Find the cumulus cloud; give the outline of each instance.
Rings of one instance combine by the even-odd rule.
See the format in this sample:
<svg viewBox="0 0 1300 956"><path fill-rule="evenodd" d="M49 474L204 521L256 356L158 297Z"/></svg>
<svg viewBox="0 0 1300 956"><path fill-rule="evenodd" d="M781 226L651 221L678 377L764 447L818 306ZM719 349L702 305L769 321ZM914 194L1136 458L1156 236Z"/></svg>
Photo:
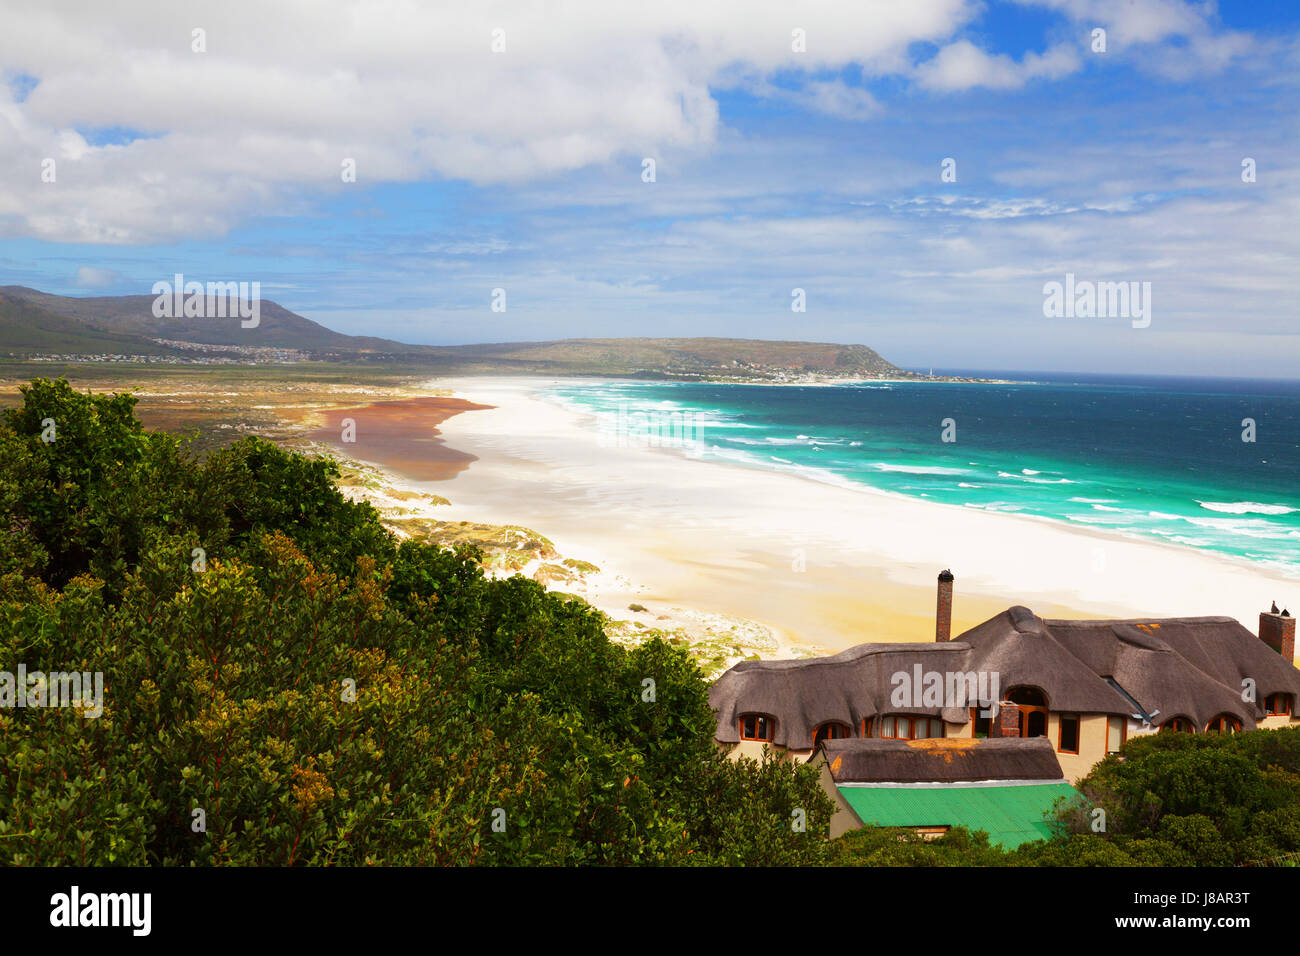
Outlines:
<svg viewBox="0 0 1300 956"><path fill-rule="evenodd" d="M917 68L916 77L921 86L933 90L950 91L981 87L996 89L1016 89L1024 86L1027 81L1040 78L1055 79L1078 71L1081 66L1080 56L1074 48L1064 45L1054 46L1042 54L1027 53L1019 63L1008 56L988 54L966 39L942 47L937 55Z"/></svg>
<svg viewBox="0 0 1300 956"><path fill-rule="evenodd" d="M1175 0L1020 0L1056 10L1076 36L1015 57L986 51L961 35L984 10L979 0L910 0L903 4L768 0L663 0L649 5L601 0L477 0L473 3L400 0L250 0L160 5L149 0L72 0L35 6L0 0L0 169L0 236L105 244L141 244L228 235L252 214L300 215L345 188L344 164L354 164L358 184L405 183L444 178L505 189L555 181L620 159L658 156L661 176L670 176L674 159L716 151L729 132L717 98L722 89L744 89L832 119L869 123L888 111L869 83L884 78L896 89L910 80L939 94L979 87L1010 90L1079 71L1087 25L1102 21L1120 46L1142 45L1148 67L1174 77L1191 62L1221 66L1243 56L1250 38L1215 29L1203 7ZM730 184L713 180L706 191L725 197ZM587 187L578 202L598 202Z"/></svg>
<svg viewBox="0 0 1300 956"><path fill-rule="evenodd" d="M609 161L618 156L710 147L721 122L711 86L727 82L738 66L765 76L781 70L811 76L849 64L900 64L910 44L943 40L975 14L973 0L914 0L903 6L814 2L794 8L781 0L665 0L651 4L612 4L605 1L421 3L411 0L239 0L199 5L163 5L137 0L108 5L95 0L13 10L0 1L0 62L7 76L31 77L36 85L0 86L0 162L17 173L0 186L0 234L103 243L129 243L229 231L248 210L291 206L293 198L342 187L343 161L354 160L357 182L401 182L444 176L481 184L514 184ZM814 82L801 94L811 108L834 116L864 118L876 108L869 93L834 82ZM92 133L104 129L126 131L104 146ZM44 160L56 161L56 182L41 181Z"/></svg>

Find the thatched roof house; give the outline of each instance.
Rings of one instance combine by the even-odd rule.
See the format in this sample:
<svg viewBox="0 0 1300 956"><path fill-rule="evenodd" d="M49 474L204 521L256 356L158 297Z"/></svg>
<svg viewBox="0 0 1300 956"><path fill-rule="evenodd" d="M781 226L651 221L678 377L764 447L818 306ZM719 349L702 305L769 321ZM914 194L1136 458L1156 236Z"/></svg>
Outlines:
<svg viewBox="0 0 1300 956"><path fill-rule="evenodd" d="M882 769L917 751L898 750L893 741L938 738L1048 737L1070 779L1077 779L1130 736L1165 729L1195 732L1231 732L1290 723L1300 691L1300 672L1292 663L1295 620L1284 614L1262 613L1260 638L1229 617L1110 620L1049 620L1016 605L960 635L956 640L931 643L866 643L830 657L804 660L742 662L724 673L710 688L710 701L717 714L716 740L742 753L768 746L807 758L819 742L838 745L856 738L883 738L892 746L844 750L840 757ZM980 758L993 761L996 748Z"/></svg>
<svg viewBox="0 0 1300 956"><path fill-rule="evenodd" d="M1055 711L1159 718L1186 716L1199 728L1219 714L1232 714L1249 730L1265 717L1263 700L1274 693L1300 694L1300 672L1234 619L1219 617L1093 621L1045 620L1017 605L946 643L863 644L833 656L806 660L741 662L722 675L712 686L709 699L718 714L717 740L724 743L740 742L740 716L752 712L776 717L771 743L781 747L812 750L814 730L832 720L857 729L865 719L886 713L929 715L955 724L970 721L969 708L949 706L896 706L891 703L897 673L912 673L918 664L925 672L998 674L1000 691L1023 685L1043 691ZM1243 700L1243 680L1255 681L1255 700Z"/></svg>

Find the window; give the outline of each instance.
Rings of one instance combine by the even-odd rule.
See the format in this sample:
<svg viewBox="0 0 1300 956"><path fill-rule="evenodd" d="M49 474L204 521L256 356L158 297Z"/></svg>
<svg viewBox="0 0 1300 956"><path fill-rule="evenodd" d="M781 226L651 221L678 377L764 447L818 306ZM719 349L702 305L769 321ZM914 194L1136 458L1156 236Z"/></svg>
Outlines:
<svg viewBox="0 0 1300 956"><path fill-rule="evenodd" d="M740 719L740 736L742 740L765 741L773 741L775 720L768 715L743 715Z"/></svg>
<svg viewBox="0 0 1300 956"><path fill-rule="evenodd" d="M1231 715L1221 714L1211 720L1207 726L1206 732L1216 734L1230 734L1239 732L1241 728L1240 721Z"/></svg>
<svg viewBox="0 0 1300 956"><path fill-rule="evenodd" d="M864 718L862 726L862 735L864 738L868 738L872 737L873 723L873 718Z"/></svg>
<svg viewBox="0 0 1300 956"><path fill-rule="evenodd" d="M925 717L888 716L881 718L880 736L884 738L899 739L920 739L941 737L945 736L944 722L940 719Z"/></svg>
<svg viewBox="0 0 1300 956"><path fill-rule="evenodd" d="M1043 692L1035 688L1027 687L1016 687L1009 692L1008 699L1019 707L1020 715L1020 737L1038 737L1047 735L1048 717L1048 702Z"/></svg>
<svg viewBox="0 0 1300 956"><path fill-rule="evenodd" d="M1119 751L1126 738L1126 719L1122 717L1108 716L1107 723L1106 753L1114 753Z"/></svg>
<svg viewBox="0 0 1300 956"><path fill-rule="evenodd" d="M1062 753L1075 754L1079 753L1080 717L1076 714L1060 714L1059 719L1059 734L1058 751Z"/></svg>
<svg viewBox="0 0 1300 956"><path fill-rule="evenodd" d="M1277 693L1266 696L1264 700L1264 710L1266 715L1291 715L1293 710L1292 696L1284 693Z"/></svg>
<svg viewBox="0 0 1300 956"><path fill-rule="evenodd" d="M971 708L972 736L976 738L988 738L992 736L992 722L993 718L980 716L981 707Z"/></svg>
<svg viewBox="0 0 1300 956"><path fill-rule="evenodd" d="M941 838L947 834L950 828L947 826L927 826L923 827L917 827L914 832L926 842Z"/></svg>
<svg viewBox="0 0 1300 956"><path fill-rule="evenodd" d="M813 737L813 746L815 747L824 740L847 738L851 736L850 727L846 724L835 722L827 722L816 728Z"/></svg>
<svg viewBox="0 0 1300 956"><path fill-rule="evenodd" d="M1047 701L1043 692L1035 688L1023 687L1017 687L1010 692L1008 699L1012 702L1023 707L1047 707Z"/></svg>
<svg viewBox="0 0 1300 956"><path fill-rule="evenodd" d="M1160 732L1172 732L1195 733L1194 728L1190 720L1182 717L1176 717L1171 719L1161 726Z"/></svg>

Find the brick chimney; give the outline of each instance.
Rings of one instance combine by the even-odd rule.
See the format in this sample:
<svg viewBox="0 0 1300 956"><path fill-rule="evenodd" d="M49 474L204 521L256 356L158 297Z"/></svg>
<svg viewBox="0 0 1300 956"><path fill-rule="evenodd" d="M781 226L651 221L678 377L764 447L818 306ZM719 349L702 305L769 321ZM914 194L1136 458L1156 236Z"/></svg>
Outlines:
<svg viewBox="0 0 1300 956"><path fill-rule="evenodd" d="M1016 704L1009 701L999 702L997 716L990 728L990 737L1020 737L1021 733L1020 722L1021 716L1019 708Z"/></svg>
<svg viewBox="0 0 1300 956"><path fill-rule="evenodd" d="M951 625L952 597L954 576L950 570L946 569L938 575L938 586L936 620L936 642L946 642L951 640Z"/></svg>
<svg viewBox="0 0 1300 956"><path fill-rule="evenodd" d="M1259 625L1259 637L1264 643L1277 652L1289 663L1293 661L1295 649L1296 619L1285 609L1278 614L1274 603L1274 611L1260 612Z"/></svg>

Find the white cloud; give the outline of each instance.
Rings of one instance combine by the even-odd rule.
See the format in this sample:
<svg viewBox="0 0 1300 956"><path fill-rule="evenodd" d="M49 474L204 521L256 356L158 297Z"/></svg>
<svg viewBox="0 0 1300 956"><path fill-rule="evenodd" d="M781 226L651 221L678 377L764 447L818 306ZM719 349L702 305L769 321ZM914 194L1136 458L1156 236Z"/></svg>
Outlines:
<svg viewBox="0 0 1300 956"><path fill-rule="evenodd" d="M1191 0L1016 0L1023 5L1050 8L1070 18L1081 38L1097 27L1105 29L1107 44L1105 56L1128 60L1139 68L1179 81L1216 73L1235 61L1243 61L1259 51L1262 42L1247 33L1218 29L1216 3Z"/></svg>
<svg viewBox="0 0 1300 956"><path fill-rule="evenodd" d="M16 0L0 0L0 75L38 79L20 103L9 85L0 89L0 207L0 237L30 236L55 241L127 244L226 235L251 213L301 214L323 195L349 188L340 177L343 160L354 159L359 183L409 182L448 176L491 187L543 182L622 159L656 155L664 178L675 160L716 149L728 133L713 91L738 87L825 116L859 123L885 111L873 93L836 76L856 66L864 79L910 78L929 90L1014 89L1078 72L1089 23L1104 22L1116 50L1141 49L1140 66L1171 77L1240 60L1251 48L1251 37L1216 30L1205 7L1173 0L1020 0L1060 11L1077 35L1016 58L987 52L959 36L984 8L978 0L910 0L902 4L767 0L664 0L651 4L582 0L477 0L473 3L400 0L229 0L160 6L150 0L74 0L33 8ZM206 53L192 52L192 30L206 30ZM492 30L505 30L505 52L492 53ZM55 183L40 180L45 159L57 163ZM912 51L932 47L940 51L918 67ZM101 130L136 131L147 138L104 137ZM791 49L796 28L806 35L806 53ZM708 187L725 194L725 181Z"/></svg>
<svg viewBox="0 0 1300 956"><path fill-rule="evenodd" d="M1047 7L1062 13L1077 23L1106 29L1108 44L1130 45L1155 43L1174 37L1185 37L1207 29L1207 19L1214 5L1183 0L1018 0L1022 5Z"/></svg>
<svg viewBox="0 0 1300 956"><path fill-rule="evenodd" d="M850 87L841 80L829 82L814 82L807 85L804 91L804 101L812 109L821 114L854 121L869 119L882 111L882 106L869 92L863 89Z"/></svg>
<svg viewBox="0 0 1300 956"><path fill-rule="evenodd" d="M105 269L94 267L82 267L77 270L75 284L80 287L89 288L99 288L110 287L122 279L121 274L114 270Z"/></svg>
<svg viewBox="0 0 1300 956"><path fill-rule="evenodd" d="M981 87L993 89L1017 89L1034 79L1056 79L1078 71L1081 67L1080 55L1070 46L1056 45L1042 54L1028 53L1018 62L1008 56L988 54L967 40L960 40L942 48L934 58L917 67L916 76L920 85L931 90L952 91Z"/></svg>
<svg viewBox="0 0 1300 956"><path fill-rule="evenodd" d="M978 12L974 0L914 0L904 5L809 2L793 8L782 0L663 0L649 5L585 0L538 2L421 3L414 0L244 0L161 6L149 0L67 2L33 9L14 0L0 0L0 65L6 75L32 75L40 81L19 104L8 87L0 87L0 166L18 172L0 183L0 236L31 235L50 240L131 243L226 232L249 210L284 212L293 197L346 188L340 175L342 160L355 159L359 183L398 182L442 176L484 184L514 184L599 164L621 156L710 147L719 135L719 112L710 88L740 73L815 75L851 64L872 64L875 70L901 69L914 42L942 42ZM800 94L806 106L837 117L864 118L877 108L869 93L834 81L816 81ZM131 129L151 136L118 145L96 145L96 129ZM41 161L56 158L57 182L40 182ZM191 49L194 29L206 30L206 53ZM806 53L791 49L794 29L806 34ZM504 30L505 52L492 52L493 30Z"/></svg>

